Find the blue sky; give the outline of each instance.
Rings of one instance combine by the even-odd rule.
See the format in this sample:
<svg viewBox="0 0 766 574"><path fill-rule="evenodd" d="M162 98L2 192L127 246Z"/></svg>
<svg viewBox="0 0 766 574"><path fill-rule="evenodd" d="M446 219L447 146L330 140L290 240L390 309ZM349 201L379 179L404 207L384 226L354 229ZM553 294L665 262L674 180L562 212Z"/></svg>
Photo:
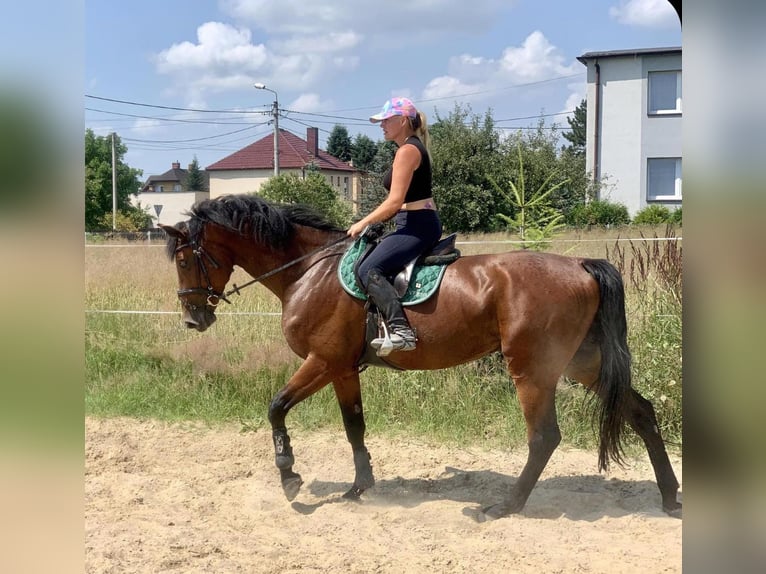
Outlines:
<svg viewBox="0 0 766 574"><path fill-rule="evenodd" d="M458 102L480 115L490 108L499 126L507 128L536 126L539 114L549 114L545 121L567 127L566 116L585 95L585 68L575 58L587 51L681 46L681 26L666 0L541 1L537 0L420 0L377 2L362 0L224 0L206 2L134 0L130 2L85 2L85 95L85 125L100 136L116 131L129 149L125 161L148 176L165 172L175 160L185 167L196 156L202 168L273 132L268 122L273 93L252 87L258 81L276 91L283 113L279 126L305 138L306 126L318 126L322 149L335 123L344 124L353 138L358 132L381 140L380 130L366 121L391 95L409 96L434 122L436 114L446 116Z"/></svg>

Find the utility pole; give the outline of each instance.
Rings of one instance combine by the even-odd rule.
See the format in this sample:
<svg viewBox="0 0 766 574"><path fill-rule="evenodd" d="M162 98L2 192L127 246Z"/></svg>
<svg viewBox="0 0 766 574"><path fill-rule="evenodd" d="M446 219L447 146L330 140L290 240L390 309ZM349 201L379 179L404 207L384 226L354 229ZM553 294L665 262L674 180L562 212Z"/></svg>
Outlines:
<svg viewBox="0 0 766 574"><path fill-rule="evenodd" d="M115 134L113 131L112 134L111 148L112 156L112 192L113 214L113 225L112 227L113 231L116 231L117 197L116 188L116 163L115 140Z"/></svg>
<svg viewBox="0 0 766 574"><path fill-rule="evenodd" d="M279 114L278 95L276 91L272 90L262 83L254 83L255 88L272 92L274 94L275 98L272 109L274 130L274 142L273 146L274 150L274 176L279 176Z"/></svg>

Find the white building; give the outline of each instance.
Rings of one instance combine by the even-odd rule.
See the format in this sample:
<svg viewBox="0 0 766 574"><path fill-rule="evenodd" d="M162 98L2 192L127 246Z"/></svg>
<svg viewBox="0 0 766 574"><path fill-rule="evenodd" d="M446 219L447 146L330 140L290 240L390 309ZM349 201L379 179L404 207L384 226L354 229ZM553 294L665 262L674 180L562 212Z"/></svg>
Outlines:
<svg viewBox="0 0 766 574"><path fill-rule="evenodd" d="M595 180L602 182L603 186L600 199L625 205L631 216L651 204L661 204L673 209L680 206L682 201L682 51L680 47L667 48L590 52L584 54L577 59L587 67L587 123L586 168Z"/></svg>

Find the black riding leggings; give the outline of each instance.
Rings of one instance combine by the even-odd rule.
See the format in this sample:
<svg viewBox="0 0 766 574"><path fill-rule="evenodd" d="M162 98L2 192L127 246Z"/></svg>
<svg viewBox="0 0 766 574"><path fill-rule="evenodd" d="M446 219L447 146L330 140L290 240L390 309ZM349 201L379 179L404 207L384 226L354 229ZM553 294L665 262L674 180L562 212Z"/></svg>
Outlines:
<svg viewBox="0 0 766 574"><path fill-rule="evenodd" d="M367 289L368 273L373 270L390 280L410 262L434 246L441 236L442 228L440 220L435 210L425 209L423 210L399 211L395 217L396 231L384 237L381 241L359 266L357 272L362 285Z"/></svg>

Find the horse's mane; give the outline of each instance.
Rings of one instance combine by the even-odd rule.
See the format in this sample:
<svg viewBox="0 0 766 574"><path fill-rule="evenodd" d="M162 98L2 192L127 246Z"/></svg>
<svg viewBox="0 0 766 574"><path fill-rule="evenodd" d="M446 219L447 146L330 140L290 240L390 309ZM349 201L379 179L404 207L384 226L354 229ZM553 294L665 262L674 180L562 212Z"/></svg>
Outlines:
<svg viewBox="0 0 766 574"><path fill-rule="evenodd" d="M283 247L292 239L296 224L330 232L339 232L343 231L315 208L304 204L281 204L263 199L254 195L227 195L212 199L208 199L197 202L184 215L191 217L188 221L178 224L178 228L184 228L188 231L190 240L197 241L205 223L210 222L245 236L249 236L259 242L264 242L277 248ZM167 245L168 254L172 259L176 246L175 240L170 238Z"/></svg>

